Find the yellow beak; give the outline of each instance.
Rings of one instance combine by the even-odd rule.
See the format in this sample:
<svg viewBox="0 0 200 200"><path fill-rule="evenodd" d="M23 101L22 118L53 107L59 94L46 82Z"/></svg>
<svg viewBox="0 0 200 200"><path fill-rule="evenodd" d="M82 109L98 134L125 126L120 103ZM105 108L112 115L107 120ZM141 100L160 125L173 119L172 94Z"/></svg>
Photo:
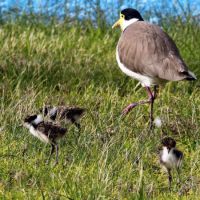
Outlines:
<svg viewBox="0 0 200 200"><path fill-rule="evenodd" d="M117 21L116 21L112 27L112 29L116 27L121 26L122 22L123 19L121 18Z"/></svg>

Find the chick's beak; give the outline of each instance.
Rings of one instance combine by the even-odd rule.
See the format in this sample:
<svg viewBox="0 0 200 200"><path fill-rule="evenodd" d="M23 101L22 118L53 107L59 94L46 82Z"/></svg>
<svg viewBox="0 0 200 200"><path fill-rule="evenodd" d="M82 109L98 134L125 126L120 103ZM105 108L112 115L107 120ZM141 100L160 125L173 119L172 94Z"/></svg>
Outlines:
<svg viewBox="0 0 200 200"><path fill-rule="evenodd" d="M117 21L116 21L112 27L113 30L115 27L121 26L122 20L122 18L121 18Z"/></svg>

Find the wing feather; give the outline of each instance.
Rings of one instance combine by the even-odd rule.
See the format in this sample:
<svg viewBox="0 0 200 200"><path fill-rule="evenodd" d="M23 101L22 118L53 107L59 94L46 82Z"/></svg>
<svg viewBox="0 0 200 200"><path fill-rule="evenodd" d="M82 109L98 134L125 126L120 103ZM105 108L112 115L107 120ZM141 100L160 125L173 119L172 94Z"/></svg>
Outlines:
<svg viewBox="0 0 200 200"><path fill-rule="evenodd" d="M54 139L62 136L66 133L67 129L53 124L49 122L43 122L39 124L38 123L37 130L39 131L51 139Z"/></svg>
<svg viewBox="0 0 200 200"><path fill-rule="evenodd" d="M118 45L118 49L120 60L127 68L134 72L154 78L158 78L166 80L181 80L187 77L183 73L188 72L188 68L181 57L178 49L176 45L172 39L158 26L146 23L147 22L135 22L126 29L122 34L119 40Z"/></svg>

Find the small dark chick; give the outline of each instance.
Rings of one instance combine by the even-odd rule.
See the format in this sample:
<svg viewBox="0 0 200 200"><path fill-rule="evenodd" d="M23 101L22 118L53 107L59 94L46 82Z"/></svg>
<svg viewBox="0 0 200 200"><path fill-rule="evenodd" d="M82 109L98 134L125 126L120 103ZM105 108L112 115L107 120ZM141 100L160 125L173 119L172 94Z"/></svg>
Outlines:
<svg viewBox="0 0 200 200"><path fill-rule="evenodd" d="M173 169L175 169L177 171L178 175L178 179L179 181L180 172L180 168L182 161L183 157L183 153L177 149L176 148L176 142L173 138L169 137L166 137L161 140L162 148L162 149L160 152L160 162L162 166L166 169L168 173L169 189L171 189L172 178L171 171Z"/></svg>
<svg viewBox="0 0 200 200"><path fill-rule="evenodd" d="M67 131L67 129L56 125L51 123L52 122L44 122L42 116L40 115L30 115L32 116L27 116L24 120L24 124L26 128L28 128L31 134L41 140L42 142L51 144L51 150L47 163L50 161L52 155L55 151L56 149L56 160L55 164L59 163L58 162L58 146L57 141L65 135Z"/></svg>

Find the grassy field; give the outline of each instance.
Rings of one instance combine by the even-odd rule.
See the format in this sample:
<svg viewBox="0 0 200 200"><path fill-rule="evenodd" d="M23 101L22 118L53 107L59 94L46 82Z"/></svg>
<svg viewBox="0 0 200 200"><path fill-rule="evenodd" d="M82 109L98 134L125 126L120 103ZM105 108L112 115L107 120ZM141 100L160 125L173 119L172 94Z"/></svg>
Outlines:
<svg viewBox="0 0 200 200"><path fill-rule="evenodd" d="M0 110L0 199L116 199L199 199L200 191L200 89L199 81L191 82L168 83L165 88L161 88L155 104L155 117L159 116L162 120L162 128L155 128L152 134L148 129L148 106L141 106L136 108L125 118L120 117L122 109L130 103L146 98L146 92L136 82L123 74L118 67L115 58L115 48L121 31L112 31L110 27L106 30L95 29L90 27L74 27L69 28L64 24L57 24L48 26L14 23L1 25L0 30ZM59 164L53 168L53 159L49 166L45 164L50 148L29 134L27 129L22 126L22 121L27 114L36 113L40 107L46 104L58 105L63 103L69 105L78 105L86 108L87 112L81 121L82 129L79 138L77 129L73 126L68 125L69 130L65 139L60 142ZM168 26L164 26L165 30L171 35L176 42L186 63L195 74L200 78L200 28L190 23L184 24L177 22ZM160 167L158 160L158 148L161 138L165 135L169 135L176 139L178 148L184 152L184 159L180 185L177 185L175 175L171 193L168 189L167 177Z"/></svg>

